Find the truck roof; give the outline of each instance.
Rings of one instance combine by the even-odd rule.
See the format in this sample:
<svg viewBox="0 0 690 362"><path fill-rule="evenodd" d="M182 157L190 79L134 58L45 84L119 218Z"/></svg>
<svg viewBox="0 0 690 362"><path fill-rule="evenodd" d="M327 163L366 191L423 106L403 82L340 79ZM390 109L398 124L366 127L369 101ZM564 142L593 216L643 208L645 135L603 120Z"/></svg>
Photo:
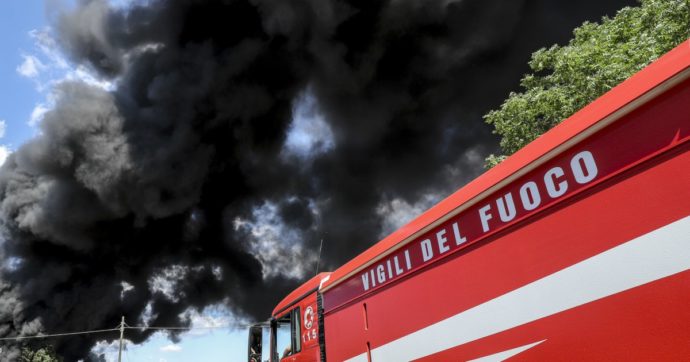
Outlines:
<svg viewBox="0 0 690 362"><path fill-rule="evenodd" d="M272 312L272 316L276 317L285 310L298 301L302 299L312 292L319 288L323 280L328 280L331 273L329 272L323 272L316 275L291 292L276 306Z"/></svg>

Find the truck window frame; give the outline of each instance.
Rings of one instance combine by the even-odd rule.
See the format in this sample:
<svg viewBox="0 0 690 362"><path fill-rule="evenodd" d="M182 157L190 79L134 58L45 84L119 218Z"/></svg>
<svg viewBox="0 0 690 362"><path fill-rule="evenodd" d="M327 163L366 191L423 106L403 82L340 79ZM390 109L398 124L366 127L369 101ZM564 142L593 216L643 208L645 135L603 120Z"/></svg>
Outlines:
<svg viewBox="0 0 690 362"><path fill-rule="evenodd" d="M271 325L272 333L272 346L275 352L273 356L276 356L276 361L281 361L288 357L301 352L301 312L300 314L301 308L298 306L274 319ZM291 352L283 356L280 354L283 352L278 350L278 330L280 323L280 319L290 318L290 344Z"/></svg>

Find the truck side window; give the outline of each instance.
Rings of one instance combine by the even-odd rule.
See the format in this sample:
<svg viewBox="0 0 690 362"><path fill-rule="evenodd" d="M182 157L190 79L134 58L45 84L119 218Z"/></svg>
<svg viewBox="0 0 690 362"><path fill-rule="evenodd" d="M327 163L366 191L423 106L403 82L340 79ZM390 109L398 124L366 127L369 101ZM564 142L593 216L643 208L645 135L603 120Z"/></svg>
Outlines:
<svg viewBox="0 0 690 362"><path fill-rule="evenodd" d="M276 320L276 351L281 359L298 352L301 350L301 325L300 312L299 308L295 308L295 309Z"/></svg>

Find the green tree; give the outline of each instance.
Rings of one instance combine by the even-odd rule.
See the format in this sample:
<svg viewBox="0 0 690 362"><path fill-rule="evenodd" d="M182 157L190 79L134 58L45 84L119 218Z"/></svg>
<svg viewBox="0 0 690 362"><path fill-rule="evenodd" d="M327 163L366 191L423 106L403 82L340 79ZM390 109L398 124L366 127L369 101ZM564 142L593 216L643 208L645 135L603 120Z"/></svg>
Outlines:
<svg viewBox="0 0 690 362"><path fill-rule="evenodd" d="M58 357L54 350L51 346L47 346L39 349L34 349L27 347L22 348L21 353L20 362L60 362L63 360Z"/></svg>
<svg viewBox="0 0 690 362"><path fill-rule="evenodd" d="M522 93L511 93L498 110L491 111L484 116L486 122L494 126L494 133L500 135L501 155L490 155L486 160L487 167L492 167L574 113L642 68L690 37L690 0L641 0L639 7L627 7L621 10L612 18L604 17L600 24L586 22L574 31L574 38L565 46L555 45L548 49L543 48L534 53L529 64L532 72L521 79Z"/></svg>

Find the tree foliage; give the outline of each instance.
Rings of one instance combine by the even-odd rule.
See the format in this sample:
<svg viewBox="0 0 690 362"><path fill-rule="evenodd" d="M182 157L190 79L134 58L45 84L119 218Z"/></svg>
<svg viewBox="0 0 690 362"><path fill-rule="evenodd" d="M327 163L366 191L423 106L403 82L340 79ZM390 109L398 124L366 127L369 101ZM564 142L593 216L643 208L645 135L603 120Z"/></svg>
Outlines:
<svg viewBox="0 0 690 362"><path fill-rule="evenodd" d="M491 111L483 117L496 128L493 132L501 136L500 144L503 155L492 155L487 158L487 166L492 167L589 103L685 40L690 36L690 0L641 0L639 7L627 7L621 10L612 18L604 17L600 24L586 22L574 31L574 38L565 46L555 45L548 49L543 48L534 53L529 63L532 73L525 76L520 82L525 91L519 93L511 93L498 110Z"/></svg>
<svg viewBox="0 0 690 362"><path fill-rule="evenodd" d="M40 349L34 349L27 347L22 348L20 359L21 362L61 362L62 360L57 355L52 347L48 346L49 347L38 348Z"/></svg>

